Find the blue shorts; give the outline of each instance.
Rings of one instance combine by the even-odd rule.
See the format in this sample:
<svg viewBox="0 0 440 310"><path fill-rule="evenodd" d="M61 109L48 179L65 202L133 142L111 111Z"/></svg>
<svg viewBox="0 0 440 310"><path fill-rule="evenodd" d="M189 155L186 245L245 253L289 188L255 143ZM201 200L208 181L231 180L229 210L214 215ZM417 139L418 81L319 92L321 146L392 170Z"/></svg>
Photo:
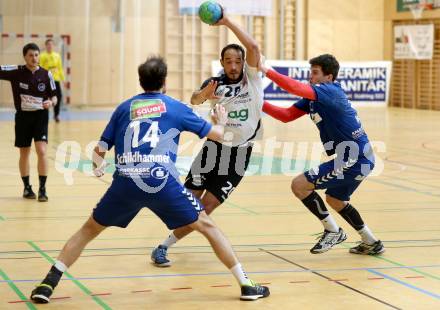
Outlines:
<svg viewBox="0 0 440 310"><path fill-rule="evenodd" d="M352 194L371 171L374 167L374 163L365 158L361 158L356 160L350 160L341 163L339 160L334 159L324 163L315 168L313 168L306 172L304 174L308 181L314 184L316 189L326 189L326 194L342 201L349 201Z"/></svg>
<svg viewBox="0 0 440 310"><path fill-rule="evenodd" d="M156 193L149 193L138 186L131 178L119 177L115 177L112 183L93 211L92 215L95 221L101 225L106 226L116 226L124 228L127 226L143 207L147 207L161 219L169 229L173 229L190 224L198 220L199 213L204 210L203 205L182 184L171 177L168 178L164 187Z"/></svg>

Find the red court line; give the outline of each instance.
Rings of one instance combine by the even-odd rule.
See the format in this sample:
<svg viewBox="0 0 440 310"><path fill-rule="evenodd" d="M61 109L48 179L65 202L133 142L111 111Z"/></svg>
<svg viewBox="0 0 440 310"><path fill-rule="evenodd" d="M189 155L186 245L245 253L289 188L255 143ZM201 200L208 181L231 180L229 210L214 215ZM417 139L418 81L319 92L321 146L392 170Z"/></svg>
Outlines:
<svg viewBox="0 0 440 310"><path fill-rule="evenodd" d="M230 287L233 285L226 284L224 285L212 285L211 287L217 288L222 287Z"/></svg>
<svg viewBox="0 0 440 310"><path fill-rule="evenodd" d="M98 293L90 294L90 296L101 296L112 295L112 293L110 292L106 293Z"/></svg>
<svg viewBox="0 0 440 310"><path fill-rule="evenodd" d="M132 291L132 293L136 293L147 292L152 292L152 290L150 289L146 289L144 290L138 290Z"/></svg>
<svg viewBox="0 0 440 310"><path fill-rule="evenodd" d="M188 290L193 288L191 287L181 287L177 288L171 288L171 290Z"/></svg>
<svg viewBox="0 0 440 310"><path fill-rule="evenodd" d="M260 282L257 284L264 285L269 285L272 283L268 282Z"/></svg>
<svg viewBox="0 0 440 310"><path fill-rule="evenodd" d="M17 303L18 303L33 302L30 300L17 300L15 301L9 301L8 303L12 304Z"/></svg>
<svg viewBox="0 0 440 310"><path fill-rule="evenodd" d="M349 281L348 279L328 279L328 281L336 282Z"/></svg>
<svg viewBox="0 0 440 310"><path fill-rule="evenodd" d="M30 300L18 300L16 301L11 301L7 302L12 304L14 303L18 303L33 302ZM72 298L69 296L65 296L63 297L52 297L51 300L55 300L66 299Z"/></svg>
<svg viewBox="0 0 440 310"><path fill-rule="evenodd" d="M379 277L370 277L366 279L370 280L382 280L385 278Z"/></svg>
<svg viewBox="0 0 440 310"><path fill-rule="evenodd" d="M311 281L304 280L302 281L291 281L288 283L308 283Z"/></svg>
<svg viewBox="0 0 440 310"><path fill-rule="evenodd" d="M412 278L426 278L423 276L406 276L404 277L409 279Z"/></svg>

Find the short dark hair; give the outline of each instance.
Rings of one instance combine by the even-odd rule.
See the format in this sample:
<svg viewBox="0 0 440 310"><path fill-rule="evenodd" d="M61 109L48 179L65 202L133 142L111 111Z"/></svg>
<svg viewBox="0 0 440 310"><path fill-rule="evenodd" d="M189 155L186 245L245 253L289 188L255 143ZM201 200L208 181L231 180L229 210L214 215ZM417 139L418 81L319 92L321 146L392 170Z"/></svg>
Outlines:
<svg viewBox="0 0 440 310"><path fill-rule="evenodd" d="M329 54L325 54L318 56L309 60L310 65L313 66L320 66L324 74L327 75L332 74L333 76L333 82L337 78L340 66L338 62L334 56Z"/></svg>
<svg viewBox="0 0 440 310"><path fill-rule="evenodd" d="M167 74L167 65L164 59L160 56L149 56L145 62L138 67L138 71L140 84L142 88L146 91L155 91L159 90L164 86Z"/></svg>
<svg viewBox="0 0 440 310"><path fill-rule="evenodd" d="M54 44L54 40L51 38L50 38L45 41L45 45L46 45L50 42L53 42Z"/></svg>
<svg viewBox="0 0 440 310"><path fill-rule="evenodd" d="M245 51L242 46L241 46L237 44L228 44L222 49L221 54L221 58L223 61L225 52L229 49L234 49L240 52L241 52L243 61L245 58Z"/></svg>
<svg viewBox="0 0 440 310"><path fill-rule="evenodd" d="M40 52L40 50L37 44L33 43L30 43L26 44L23 48L23 56L25 56L29 50L32 50Z"/></svg>

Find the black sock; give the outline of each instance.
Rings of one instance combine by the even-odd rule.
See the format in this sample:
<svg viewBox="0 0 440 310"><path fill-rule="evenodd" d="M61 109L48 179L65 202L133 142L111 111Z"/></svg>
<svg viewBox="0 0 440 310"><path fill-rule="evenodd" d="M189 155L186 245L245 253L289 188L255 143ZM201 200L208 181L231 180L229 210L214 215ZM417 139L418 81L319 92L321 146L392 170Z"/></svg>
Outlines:
<svg viewBox="0 0 440 310"><path fill-rule="evenodd" d="M357 231L363 228L364 227L364 223L359 213L351 204L347 204L339 213L353 228Z"/></svg>
<svg viewBox="0 0 440 310"><path fill-rule="evenodd" d="M29 180L29 176L25 176L21 177L24 184L24 187L29 187L30 185Z"/></svg>
<svg viewBox="0 0 440 310"><path fill-rule="evenodd" d="M326 218L329 214L329 213L322 199L317 193L318 192L314 191L311 194L304 199L302 201L305 206L320 220L322 220Z"/></svg>
<svg viewBox="0 0 440 310"><path fill-rule="evenodd" d="M39 188L41 189L45 189L46 179L47 181L47 176L39 176Z"/></svg>
<svg viewBox="0 0 440 310"><path fill-rule="evenodd" d="M54 288L57 286L63 274L64 273L59 270L53 265L43 281L41 282L44 284L46 284Z"/></svg>

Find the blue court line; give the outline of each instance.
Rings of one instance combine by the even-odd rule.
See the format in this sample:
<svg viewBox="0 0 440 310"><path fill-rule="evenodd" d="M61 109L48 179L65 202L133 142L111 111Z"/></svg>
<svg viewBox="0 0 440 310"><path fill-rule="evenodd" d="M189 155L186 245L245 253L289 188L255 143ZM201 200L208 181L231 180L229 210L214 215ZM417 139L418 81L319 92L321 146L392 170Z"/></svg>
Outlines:
<svg viewBox="0 0 440 310"><path fill-rule="evenodd" d="M398 279L385 274L377 271L373 269L367 268L366 270L370 272L371 273L381 276L387 279L400 284L409 288L420 292L424 294L435 298L436 299L440 299L440 295L437 294L418 287Z"/></svg>
<svg viewBox="0 0 440 310"><path fill-rule="evenodd" d="M137 279L160 278L188 277L197 276L230 275L230 272L212 272L208 273L168 274L144 275L118 276L83 277L75 277L71 279L67 278L61 279L65 281L78 280L97 280L120 279ZM260 271L246 271L247 274L266 274L289 273L302 273L325 272L357 271L369 271L374 269L368 268L364 268L360 267L358 268L349 268L327 269L313 269L309 270L299 269L274 270ZM379 267L375 267L374 270L404 269L427 268L439 268L440 265L427 265L425 266L395 266ZM43 279L16 279L14 280L0 280L0 283L6 283L10 281L17 282L37 282Z"/></svg>

